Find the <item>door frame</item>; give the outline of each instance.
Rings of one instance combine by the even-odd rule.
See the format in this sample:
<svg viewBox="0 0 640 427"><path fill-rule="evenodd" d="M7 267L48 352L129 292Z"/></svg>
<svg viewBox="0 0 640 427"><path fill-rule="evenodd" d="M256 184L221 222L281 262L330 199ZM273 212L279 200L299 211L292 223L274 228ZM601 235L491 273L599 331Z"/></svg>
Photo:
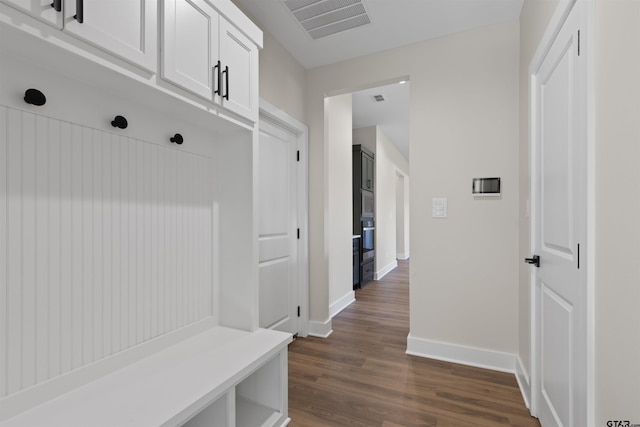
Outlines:
<svg viewBox="0 0 640 427"><path fill-rule="evenodd" d="M300 155L297 176L297 219L300 236L297 243L298 267L298 275L297 279L298 287L298 305L300 306L299 329L298 335L302 337L308 336L309 330L309 261L308 220L308 154L309 150L308 141L308 127L260 97L259 106L259 121L265 121L294 135Z"/></svg>
<svg viewBox="0 0 640 427"><path fill-rule="evenodd" d="M586 226L585 257L586 273L582 285L586 286L586 329L587 333L586 376L586 413L587 427L595 426L595 246L595 81L595 0L560 0L558 5L542 37L528 69L529 91L529 173L530 225L530 254L533 254L535 244L536 202L534 196L536 189L534 175L537 165L533 150L536 139L536 124L539 120L537 113L538 100L536 94L537 75L544 60L573 7L583 7L585 16L584 25L581 29L581 50L586 56L586 82L587 88L586 137L587 141L586 156ZM537 358L537 329L538 319L536 315L536 269L532 268L530 274L530 375L530 412L535 417L538 412L538 391L539 362Z"/></svg>

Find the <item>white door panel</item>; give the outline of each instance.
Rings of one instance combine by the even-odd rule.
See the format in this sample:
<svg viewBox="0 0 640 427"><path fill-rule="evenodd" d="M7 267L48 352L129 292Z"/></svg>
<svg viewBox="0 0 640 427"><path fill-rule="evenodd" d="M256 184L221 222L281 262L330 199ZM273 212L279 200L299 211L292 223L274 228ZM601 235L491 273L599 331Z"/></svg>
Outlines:
<svg viewBox="0 0 640 427"><path fill-rule="evenodd" d="M297 302L297 230L296 137L266 122L262 121L260 126L259 155L259 213L258 217L259 243L260 327L272 328L293 333L298 333Z"/></svg>
<svg viewBox="0 0 640 427"><path fill-rule="evenodd" d="M535 78L534 94L537 110L534 115L535 140L533 141L534 215L532 239L535 253L540 256L540 267L535 272L535 301L534 320L536 327L534 362L537 367L534 380L534 409L543 427L555 426L576 427L583 425L585 391L579 388L585 383L586 371L586 305L584 276L578 266L578 246L586 235L585 224L586 201L583 196L586 183L586 165L583 160L586 148L584 107L586 90L584 74L584 59L578 55L578 42L581 14L580 7L575 6L542 62Z"/></svg>

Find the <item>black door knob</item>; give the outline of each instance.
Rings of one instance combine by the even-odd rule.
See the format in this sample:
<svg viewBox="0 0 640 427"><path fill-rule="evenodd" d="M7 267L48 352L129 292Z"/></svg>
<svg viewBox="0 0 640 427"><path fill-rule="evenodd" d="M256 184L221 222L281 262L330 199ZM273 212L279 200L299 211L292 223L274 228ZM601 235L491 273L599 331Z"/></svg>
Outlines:
<svg viewBox="0 0 640 427"><path fill-rule="evenodd" d="M524 261L529 264L531 264L537 267L540 267L540 257L537 255L533 255L533 257L531 258L525 258L525 260Z"/></svg>
<svg viewBox="0 0 640 427"><path fill-rule="evenodd" d="M180 145L182 144L184 140L181 134L177 133L174 135L175 136L170 138L170 142Z"/></svg>

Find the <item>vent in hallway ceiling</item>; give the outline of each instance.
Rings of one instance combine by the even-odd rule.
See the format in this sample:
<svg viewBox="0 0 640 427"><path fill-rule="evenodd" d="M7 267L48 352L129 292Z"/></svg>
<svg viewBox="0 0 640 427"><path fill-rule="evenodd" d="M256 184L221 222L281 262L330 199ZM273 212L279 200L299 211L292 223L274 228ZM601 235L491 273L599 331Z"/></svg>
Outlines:
<svg viewBox="0 0 640 427"><path fill-rule="evenodd" d="M304 29L313 39L317 39L365 25L371 23L362 0L285 0L284 3Z"/></svg>
<svg viewBox="0 0 640 427"><path fill-rule="evenodd" d="M373 95L373 98L375 102L382 102L386 100L384 98L383 95Z"/></svg>

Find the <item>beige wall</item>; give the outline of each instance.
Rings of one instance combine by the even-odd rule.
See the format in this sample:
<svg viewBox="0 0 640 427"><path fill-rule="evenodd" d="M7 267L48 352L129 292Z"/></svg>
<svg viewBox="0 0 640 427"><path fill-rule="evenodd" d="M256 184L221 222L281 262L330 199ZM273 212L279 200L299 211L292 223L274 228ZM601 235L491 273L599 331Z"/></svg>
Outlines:
<svg viewBox="0 0 640 427"><path fill-rule="evenodd" d="M376 152L376 138L377 126L370 126L361 128L353 129L353 145L362 145L374 153Z"/></svg>
<svg viewBox="0 0 640 427"><path fill-rule="evenodd" d="M608 419L628 420L632 423L640 423L640 182L640 25L640 2L633 0L595 0L596 17L595 28L596 81L596 153L596 267L596 426L605 426Z"/></svg>
<svg viewBox="0 0 640 427"><path fill-rule="evenodd" d="M327 165L326 177L330 196L327 203L328 221L327 233L329 250L328 255L329 285L329 304L335 311L344 299L352 301L354 297L353 289L352 238L352 219L353 215L352 202L352 97L350 93L342 95L325 98L325 141Z"/></svg>
<svg viewBox="0 0 640 427"><path fill-rule="evenodd" d="M519 160L519 261L530 256L530 227L528 207L530 202L529 173L529 78L528 69L545 30L560 0L525 0L520 19L520 67L519 92L520 96ZM530 375L530 342L531 338L530 329L530 267L523 262L519 262L519 337L518 354L526 373Z"/></svg>
<svg viewBox="0 0 640 427"><path fill-rule="evenodd" d="M260 52L259 73L259 89L260 97L282 110L302 123L306 123L305 109L306 71L288 51L276 40L268 32L264 32L264 49Z"/></svg>
<svg viewBox="0 0 640 427"><path fill-rule="evenodd" d="M410 124L411 176L410 192L411 202L411 335L420 338L515 354L517 350L518 299L517 295L518 247L517 201L518 127L518 22L514 21L314 69L308 72L307 111L312 162L310 166L311 258L319 274L326 270L327 243L324 238L326 200L332 197L324 176L324 96L378 86L410 76L411 86ZM473 176L495 176L503 177L504 193L500 200L474 200L469 191ZM311 319L320 319L326 312L326 307L312 299L314 295L321 296L327 292L328 281L319 275L315 277L311 272ZM431 197L449 197L449 219L431 220Z"/></svg>

